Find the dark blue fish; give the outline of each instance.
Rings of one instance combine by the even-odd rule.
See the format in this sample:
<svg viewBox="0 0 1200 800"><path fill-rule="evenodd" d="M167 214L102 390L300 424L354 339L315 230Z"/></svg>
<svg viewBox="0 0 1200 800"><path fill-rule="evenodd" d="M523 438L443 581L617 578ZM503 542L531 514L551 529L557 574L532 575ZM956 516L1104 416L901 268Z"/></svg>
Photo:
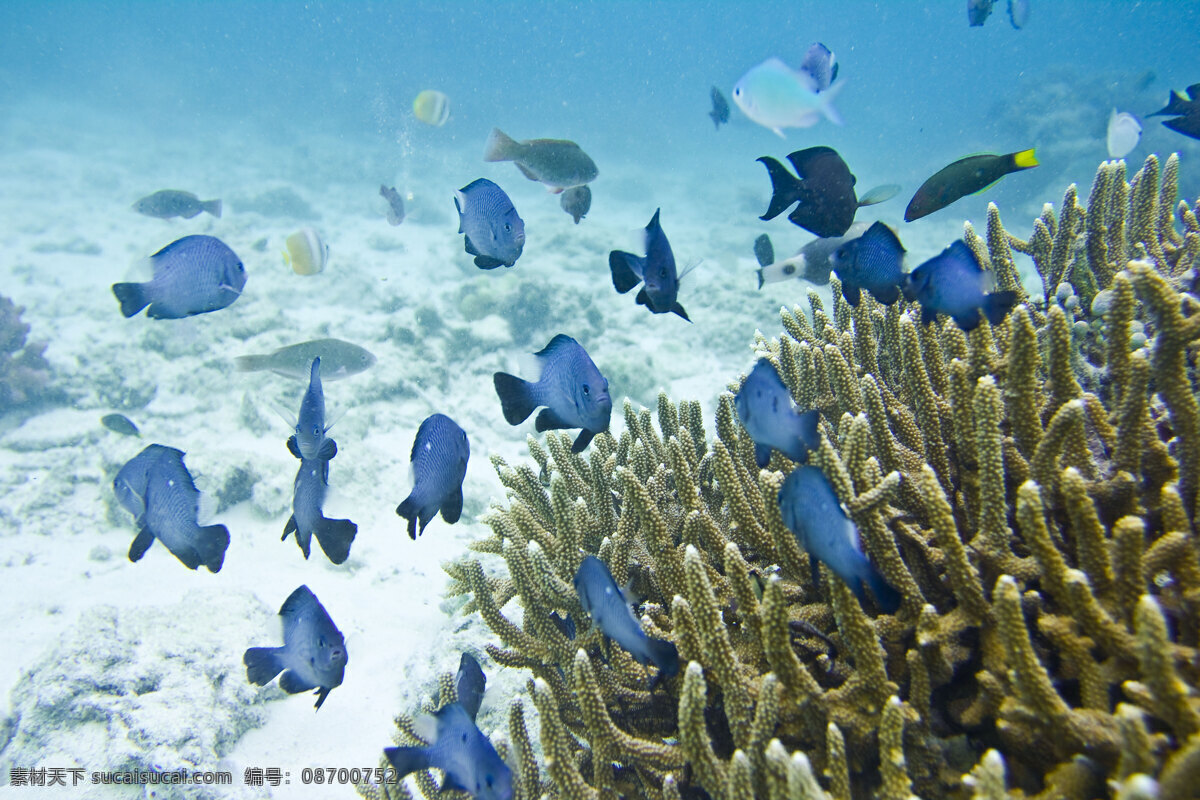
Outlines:
<svg viewBox="0 0 1200 800"><path fill-rule="evenodd" d="M505 419L511 425L521 424L538 406L546 406L536 417L535 427L538 432L559 429L582 428L572 447L573 452L582 452L596 434L608 430L612 408L607 379L601 374L582 346L570 336L558 333L542 351L533 354L540 360L541 374L536 382L526 381L504 372L494 373L494 385L501 402Z"/></svg>
<svg viewBox="0 0 1200 800"><path fill-rule="evenodd" d="M467 652L461 654L460 663L455 679L455 685L458 702L473 721L476 717L486 688L486 678L477 660Z"/></svg>
<svg viewBox="0 0 1200 800"><path fill-rule="evenodd" d="M175 241L150 257L153 274L152 280L144 283L116 283L111 288L119 302L124 316L131 317L149 305L148 316L157 319L176 319L222 309L233 303L242 293L247 277L243 263L225 243L214 237L203 235L190 235Z"/></svg>
<svg viewBox="0 0 1200 800"><path fill-rule="evenodd" d="M316 709L320 708L332 689L342 684L348 655L343 636L319 601L306 585L301 585L285 601L278 614L282 617L284 645L280 647L256 647L247 649L243 659L249 681L256 685L266 685L281 672L280 688L290 694L316 689Z"/></svg>
<svg viewBox="0 0 1200 800"><path fill-rule="evenodd" d="M478 800L509 800L513 797L512 772L495 750L490 741L478 728L467 711L458 702L444 706L432 715L433 730L427 738L433 741L429 747L390 747L384 749L384 755L396 770L398 778L416 771L432 767L442 771L445 776L441 789L465 791ZM418 726L423 727L424 720L418 720Z"/></svg>
<svg viewBox="0 0 1200 800"><path fill-rule="evenodd" d="M459 233L465 233L465 251L475 257L474 263L482 269L491 269L501 266L512 267L521 255L525 241L524 225L507 194L495 183L481 177L456 192L454 200L460 219Z"/></svg>
<svg viewBox="0 0 1200 800"><path fill-rule="evenodd" d="M294 483L293 514L286 524L282 540L286 540L289 534L295 533L296 541L307 560L310 554L311 538L315 536L322 550L333 564L342 564L348 557L351 545L357 533L357 525L346 519L330 519L323 516L323 504L328 490L328 459L302 459Z"/></svg>
<svg viewBox="0 0 1200 800"><path fill-rule="evenodd" d="M808 76L811 80L810 90L817 93L827 90L837 77L839 66L832 51L820 42L811 44L798 71Z"/></svg>
<svg viewBox="0 0 1200 800"><path fill-rule="evenodd" d="M156 538L189 568L195 570L202 564L212 573L220 571L230 538L227 528L221 525L202 527L197 524L199 493L183 461L184 453L176 449L152 443L123 466L114 480L114 491L120 504L134 516L139 531L128 553L131 562L139 561Z"/></svg>
<svg viewBox="0 0 1200 800"><path fill-rule="evenodd" d="M864 586L870 588L881 610L891 614L899 607L901 598L898 592L886 583L863 552L857 529L846 513L824 473L816 467L800 466L789 474L779 492L778 501L783 521L809 555L815 584L817 580L817 561L823 563L852 590L860 602L864 601Z"/></svg>
<svg viewBox="0 0 1200 800"><path fill-rule="evenodd" d="M109 430L122 435L131 436L140 436L140 432L136 425L127 417L121 414L114 413L106 415L101 418L102 425Z"/></svg>
<svg viewBox="0 0 1200 800"><path fill-rule="evenodd" d="M661 671L656 680L675 675L679 669L678 653L675 645L669 641L652 639L644 631L625 595L617 585L607 565L597 557L588 555L584 558L574 577L574 585L584 611L590 614L594 625L605 635L617 643L642 665L653 664Z"/></svg>
<svg viewBox="0 0 1200 800"><path fill-rule="evenodd" d="M396 509L397 514L407 519L408 534L414 541L440 509L443 520L451 524L457 522L461 516L463 501L462 485L465 475L470 452L467 436L461 427L444 414L433 414L422 422L416 435L410 456L415 484L409 495Z"/></svg>
<svg viewBox="0 0 1200 800"><path fill-rule="evenodd" d="M719 130L720 125L729 121L730 111L728 102L722 93L716 86L712 86L710 93L712 108L708 115L714 123L715 128Z"/></svg>
<svg viewBox="0 0 1200 800"><path fill-rule="evenodd" d="M623 251L610 251L609 264L614 286L619 293L625 294L640 282L645 284L636 298L636 302L645 306L653 313L675 313L690 322L687 313L677 301L680 277L677 273L674 256L666 236L659 223L659 209L645 228L645 244L646 256L642 257Z"/></svg>
<svg viewBox="0 0 1200 800"><path fill-rule="evenodd" d="M320 357L313 359L310 369L310 381L301 402L294 434L287 440L287 447L296 458L328 461L336 456L337 450L336 442L325 436L327 429L325 425L325 405L320 374Z"/></svg>
<svg viewBox="0 0 1200 800"><path fill-rule="evenodd" d="M918 301L922 308L922 324L933 322L939 312L952 317L962 330L970 331L978 326L982 314L994 325L1001 322L1017 301L1017 294L1013 291L1004 291L985 294L989 276L983 270L971 249L961 239L955 241L938 255L923 263L906 276L903 288L906 299Z"/></svg>
<svg viewBox="0 0 1200 800"><path fill-rule="evenodd" d="M860 298L860 290L867 289L879 303L890 305L900 298L900 286L903 281L902 264L905 250L895 233L882 222L876 221L858 238L844 243L833 253L831 260L841 282L843 296L850 305L857 306Z"/></svg>
<svg viewBox="0 0 1200 800"><path fill-rule="evenodd" d="M819 410L800 412L794 408L791 395L769 359L760 359L742 385L735 397L735 407L743 425L754 442L756 462L760 468L767 466L772 448L779 450L790 459L799 463L806 463L808 451L817 449L820 442L818 430Z"/></svg>

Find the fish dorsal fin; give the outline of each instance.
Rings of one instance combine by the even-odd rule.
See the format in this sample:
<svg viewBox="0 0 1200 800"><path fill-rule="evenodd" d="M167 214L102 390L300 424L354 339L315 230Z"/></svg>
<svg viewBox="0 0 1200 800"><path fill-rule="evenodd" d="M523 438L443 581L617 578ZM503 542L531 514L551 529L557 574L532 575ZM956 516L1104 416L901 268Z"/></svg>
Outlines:
<svg viewBox="0 0 1200 800"><path fill-rule="evenodd" d="M551 341L541 350L533 354L541 359L552 357L558 352L565 348L575 347L579 346L577 341L566 335L560 333L553 337Z"/></svg>
<svg viewBox="0 0 1200 800"><path fill-rule="evenodd" d="M294 638L297 627L301 619L307 616L311 616L311 612L321 607L316 597L306 585L301 585L286 599L280 610L279 615L283 621L285 646L291 643Z"/></svg>
<svg viewBox="0 0 1200 800"><path fill-rule="evenodd" d="M906 251L895 232L888 226L881 221L876 221L860 238L860 240L851 240L851 243L863 240L878 240L894 252L902 254Z"/></svg>
<svg viewBox="0 0 1200 800"><path fill-rule="evenodd" d="M795 169L798 176L803 180L809 177L810 166L818 159L825 158L830 155L841 160L836 151L826 146L816 146L790 153L787 157Z"/></svg>
<svg viewBox="0 0 1200 800"><path fill-rule="evenodd" d="M961 266L965 267L975 274L982 276L984 271L973 251L966 244L962 239L956 239L942 254L942 256L953 260Z"/></svg>

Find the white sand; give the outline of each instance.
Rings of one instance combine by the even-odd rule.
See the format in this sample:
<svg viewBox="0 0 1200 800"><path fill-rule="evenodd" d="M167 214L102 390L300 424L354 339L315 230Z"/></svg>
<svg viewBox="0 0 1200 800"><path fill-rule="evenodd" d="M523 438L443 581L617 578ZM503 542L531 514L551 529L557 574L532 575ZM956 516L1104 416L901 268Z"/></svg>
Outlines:
<svg viewBox="0 0 1200 800"><path fill-rule="evenodd" d="M533 423L507 426L491 384L492 371L518 369L519 358L562 331L580 340L613 384L613 433L621 431L622 375L637 384L636 403L652 403L660 386L673 397L701 399L709 419L718 393L749 366L754 330L777 336L779 306L804 297L800 282L772 284L757 292L752 269L739 265L759 232L770 231L782 257L810 238L784 221L758 222L770 184L754 163L733 184L698 172L648 171L614 153L593 152L601 168L592 211L577 227L541 187L525 180L511 164L481 164L475 139L448 126L443 149L347 141L331 136L265 135L249 130L165 133L98 116L84 125L68 110L30 106L11 116L1 139L3 294L20 304L72 404L23 421L6 416L0 424L0 601L8 622L0 655L0 695L6 698L26 670L54 648L86 610L109 604L122 614L179 603L181 598L246 592L262 603L246 614L274 614L285 597L302 582L312 587L346 637L350 657L345 679L316 714L310 695L286 697L273 686L259 691L266 721L241 739L223 761L240 787L244 767L281 767L292 779L278 797L330 797L329 787L299 787L303 766L374 766L391 737L394 714L414 709L440 672L455 669L460 651L495 641L479 618L453 613L441 564L489 532L476 517L504 494L487 457L521 461ZM348 563L335 568L315 546L307 563L292 540L280 543L297 463L283 447L289 430L272 409L296 410L304 385L270 374L236 374L231 357L330 335L366 346L379 360L369 372L324 386L340 454L332 463L327 517L350 517L360 526ZM202 490L212 494L239 467L257 476L254 497L215 516L233 536L221 573L191 572L158 543L135 565L125 557L134 532L129 515L112 508L111 473L151 441L179 447ZM122 318L109 288L140 258L191 232L220 236L245 260L249 276L244 295L229 309L177 322ZM465 427L471 442L464 518L453 527L436 518L414 543L396 514L413 436L422 418L444 412ZM679 295L695 324L671 315L654 316L613 291L607 268L607 250L628 244L657 208L680 265L703 258ZM483 175L507 189L527 225L528 243L515 269L483 272L472 266L458 234L450 192ZM461 299L482 293L504 298L526 282L548 301L552 320L522 344L513 343L502 310L474 325L464 317ZM224 218L162 221L131 212L131 202L159 188L183 188L227 202ZM314 225L331 245L331 264L321 276L297 277L279 257L284 237L304 223ZM290 187L321 214L311 222L239 212L237 198ZM939 223L901 229L911 266L934 254L960 231L961 221L947 214ZM508 695L523 690L524 674L503 675L485 658L490 688L481 720L484 729L504 729ZM143 439L123 438L98 426L123 388L156 392L147 406L124 411L142 428ZM243 620L212 655L238 681L241 654L247 646L281 643L273 622L247 637ZM404 225L389 227L377 190L381 180L413 195ZM421 306L435 309L445 327L428 333L415 323ZM81 788L70 797L133 797L137 791ZM898 223L904 197L878 211L887 222ZM268 424L261 436L247 427L245 406ZM96 748L75 757L87 769L102 768ZM759 140L762 151L786 152L787 145ZM585 319L584 304L595 310L599 326Z"/></svg>

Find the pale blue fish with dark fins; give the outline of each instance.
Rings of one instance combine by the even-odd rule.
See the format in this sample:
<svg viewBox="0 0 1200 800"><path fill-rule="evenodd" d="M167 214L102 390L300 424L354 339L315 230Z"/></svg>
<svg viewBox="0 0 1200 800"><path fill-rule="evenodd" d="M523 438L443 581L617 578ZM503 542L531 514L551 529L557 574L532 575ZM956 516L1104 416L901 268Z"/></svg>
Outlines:
<svg viewBox="0 0 1200 800"><path fill-rule="evenodd" d="M653 664L660 671L654 682L675 675L680 668L677 647L669 641L654 639L646 634L634 613L625 593L618 587L607 565L597 557L589 555L584 558L574 577L574 586L584 611L591 615L592 622L603 634L626 650L640 665Z"/></svg>
<svg viewBox="0 0 1200 800"><path fill-rule="evenodd" d="M390 747L384 749L384 755L394 768L399 779L415 771L432 767L441 770L445 775L441 788L466 792L478 800L510 800L513 796L512 773L486 736L480 731L466 709L457 702L443 706L431 715L417 719L415 725L418 735L432 743L427 747Z"/></svg>
<svg viewBox="0 0 1200 800"><path fill-rule="evenodd" d="M750 69L735 85L732 94L735 103L749 119L785 138L783 129L789 127L807 128L816 124L822 116L839 126L843 123L832 102L844 85L844 80L820 91L815 77L805 70L794 70L777 57L773 57Z"/></svg>
<svg viewBox="0 0 1200 800"><path fill-rule="evenodd" d="M461 515L463 503L462 483L465 477L470 451L467 435L460 426L447 416L439 413L431 415L422 422L416 435L410 455L414 481L412 491L396 509L396 513L407 520L407 532L414 541L439 510L443 519L449 524L457 523Z"/></svg>
<svg viewBox="0 0 1200 800"><path fill-rule="evenodd" d="M471 654L463 652L460 659L460 664L455 677L455 685L458 702L464 709L472 720L476 718L485 690L486 678L478 662Z"/></svg>
<svg viewBox="0 0 1200 800"><path fill-rule="evenodd" d="M887 583L863 553L858 531L841 504L829 481L820 469L810 466L799 466L787 476L778 494L778 503L784 523L796 537L799 544L810 556L814 586L818 580L817 562L823 563L850 588L861 603L865 600L864 587L870 589L880 609L887 613L894 613L900 605L901 595Z"/></svg>
<svg viewBox="0 0 1200 800"><path fill-rule="evenodd" d="M836 249L830 259L841 283L843 296L850 305L858 306L861 290L867 290L881 304L890 305L900 298L900 286L904 278L902 268L905 250L892 228L877 220L858 238L844 243Z"/></svg>
<svg viewBox="0 0 1200 800"><path fill-rule="evenodd" d="M321 603L306 585L301 585L287 598L278 613L283 621L284 646L280 647L254 647L246 650L243 659L249 682L260 686L268 683L283 671L279 686L287 693L294 694L314 689L317 700L314 707L318 710L333 689L342 684L349 657L344 638Z"/></svg>
<svg viewBox="0 0 1200 800"><path fill-rule="evenodd" d="M120 304L122 313L127 319L148 306L147 316L157 319L176 319L223 309L238 299L245 285L247 276L243 263L225 243L215 237L203 235L190 235L175 241L148 258L154 276L149 282L113 284L112 290Z"/></svg>
<svg viewBox="0 0 1200 800"><path fill-rule="evenodd" d="M614 286L619 294L625 294L640 282L645 284L635 299L637 303L645 306L653 313L658 314L672 312L690 322L688 315L677 299L681 275L677 273L674 256L668 240L659 223L660 210L656 209L655 213L645 229L644 238L646 256L642 257L627 252L615 250L610 252L609 264Z"/></svg>
<svg viewBox="0 0 1200 800"><path fill-rule="evenodd" d="M202 564L213 574L220 570L231 537L225 525L199 526L197 521L200 493L183 462L184 452L158 444L151 444L123 466L112 483L119 504L134 515L138 531L128 553L131 563L140 560L156 538L173 554L190 569L195 570Z"/></svg>
<svg viewBox="0 0 1200 800"><path fill-rule="evenodd" d="M325 425L325 404L320 373L321 358L317 356L311 363L309 375L310 379L309 384L302 398L294 434L287 441L287 447L296 458L328 461L336 456L337 446L334 440L325 436L327 429Z"/></svg>
<svg viewBox="0 0 1200 800"><path fill-rule="evenodd" d="M475 256L474 264L482 269L491 269L501 266L512 267L521 255L525 241L524 223L507 194L495 182L480 178L455 192L454 200L460 223L459 233L465 234L464 246L467 253Z"/></svg>
<svg viewBox="0 0 1200 800"><path fill-rule="evenodd" d="M819 410L800 412L793 407L792 397L772 363L763 357L755 365L735 396L735 406L740 420L755 444L755 460L760 469L767 466L772 448L777 449L793 461L800 463L806 462L808 452L817 449L820 443L818 430Z"/></svg>
<svg viewBox="0 0 1200 800"><path fill-rule="evenodd" d="M975 255L962 239L955 241L938 255L923 263L906 276L902 289L907 299L916 301L922 306L921 320L923 324L930 324L939 312L951 316L963 331L968 332L976 328L983 316L993 325L999 324L1019 299L1015 290L985 293L991 282L991 273L983 270Z"/></svg>
<svg viewBox="0 0 1200 800"><path fill-rule="evenodd" d="M293 533L305 559L309 559L312 537L315 536L322 550L333 564L343 564L348 557L351 545L357 533L357 525L348 519L328 519L323 514L323 506L328 490L328 459L302 459L294 482L293 513L285 526L282 541Z"/></svg>
<svg viewBox="0 0 1200 800"><path fill-rule="evenodd" d="M538 406L546 406L535 419L536 431L576 428L582 429L572 446L572 452L579 453L585 449L595 435L608 430L612 409L612 401L608 391L608 381L600 372L583 347L574 338L558 333L542 351L533 354L538 358L541 372L537 381L527 381L503 372L494 373L494 385L502 405L503 416L510 425L520 425Z"/></svg>

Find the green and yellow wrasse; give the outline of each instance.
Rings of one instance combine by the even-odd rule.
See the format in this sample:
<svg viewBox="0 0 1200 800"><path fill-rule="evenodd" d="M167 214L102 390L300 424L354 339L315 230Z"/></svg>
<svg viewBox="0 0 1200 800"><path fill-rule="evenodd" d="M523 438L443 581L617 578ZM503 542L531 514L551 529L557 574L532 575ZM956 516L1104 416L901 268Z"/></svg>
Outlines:
<svg viewBox="0 0 1200 800"><path fill-rule="evenodd" d="M981 191L1010 173L1038 166L1033 148L1005 155L983 154L965 157L941 169L921 185L907 207L904 218L907 223L924 217L948 206L965 196Z"/></svg>

